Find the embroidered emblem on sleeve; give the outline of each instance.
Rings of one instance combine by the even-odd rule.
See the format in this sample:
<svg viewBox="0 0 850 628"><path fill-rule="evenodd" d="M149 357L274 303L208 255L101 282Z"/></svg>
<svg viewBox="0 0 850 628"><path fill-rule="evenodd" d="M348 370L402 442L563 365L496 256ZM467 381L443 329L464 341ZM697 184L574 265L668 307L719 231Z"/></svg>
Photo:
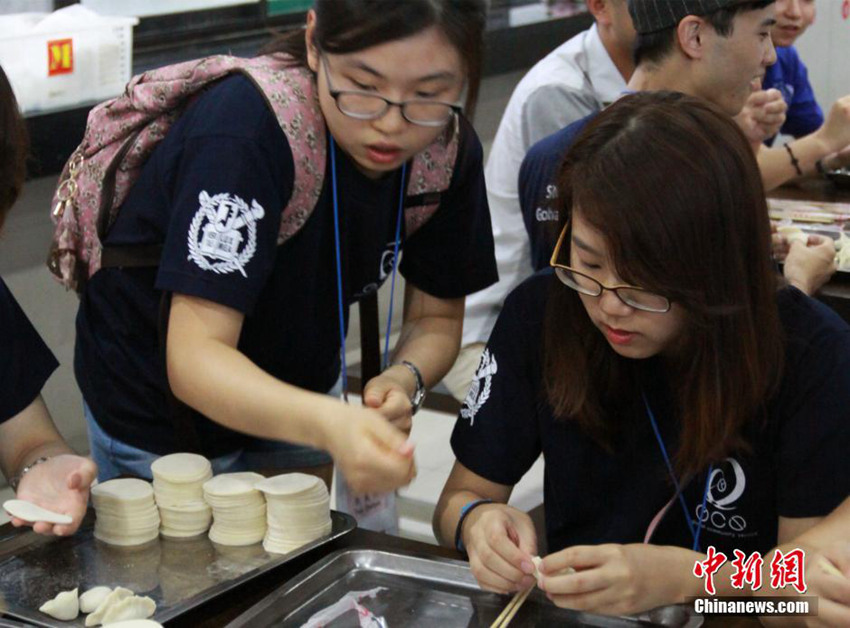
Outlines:
<svg viewBox="0 0 850 628"><path fill-rule="evenodd" d="M224 274L238 270L246 278L245 267L257 250L257 222L264 217L264 209L253 199L250 206L239 196L223 193L210 196L205 190L199 194L200 206L189 228L188 239L189 259L193 261L202 269Z"/></svg>
<svg viewBox="0 0 850 628"><path fill-rule="evenodd" d="M474 420L475 416L487 401L491 392L492 377L498 372L498 366L495 357L491 354L489 349L485 349L463 406L460 412L461 417L470 421L470 426L474 424Z"/></svg>

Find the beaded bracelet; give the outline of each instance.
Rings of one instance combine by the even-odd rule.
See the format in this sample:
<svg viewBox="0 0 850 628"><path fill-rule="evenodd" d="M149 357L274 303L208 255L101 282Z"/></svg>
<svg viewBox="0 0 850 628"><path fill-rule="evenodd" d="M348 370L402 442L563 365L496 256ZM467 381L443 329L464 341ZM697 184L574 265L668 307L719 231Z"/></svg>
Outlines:
<svg viewBox="0 0 850 628"><path fill-rule="evenodd" d="M477 507L485 504L492 503L493 499L482 498L471 501L462 507L456 528L455 537L455 546L457 550L463 553L467 553L463 543L462 534L462 527L466 517Z"/></svg>
<svg viewBox="0 0 850 628"><path fill-rule="evenodd" d="M49 456L43 456L38 458L29 464L23 467L19 474L9 479L9 484L14 491L17 492L18 486L23 477L36 466L47 461L52 457Z"/></svg>

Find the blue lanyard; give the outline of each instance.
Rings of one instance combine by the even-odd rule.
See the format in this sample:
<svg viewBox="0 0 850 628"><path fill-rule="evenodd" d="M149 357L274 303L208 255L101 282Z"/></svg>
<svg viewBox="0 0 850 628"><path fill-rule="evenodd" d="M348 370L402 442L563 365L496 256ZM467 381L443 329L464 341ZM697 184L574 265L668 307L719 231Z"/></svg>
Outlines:
<svg viewBox="0 0 850 628"><path fill-rule="evenodd" d="M658 428L654 414L648 402L646 395L642 391L642 396L647 413L667 468L670 477L673 483L680 503L682 507L690 531L693 538L693 551L700 552L699 538L702 530L702 526L692 520L680 486L673 469L665 444ZM713 465L709 465L702 501L701 512L705 512L705 508L713 470Z"/></svg>
<svg viewBox="0 0 850 628"><path fill-rule="evenodd" d="M336 160L336 147L334 138L330 135L330 143L333 209L334 213L334 226L336 261L337 285L339 327L341 344L341 366L343 398L348 403L348 384L346 354L346 343L344 317L344 305L342 284L339 215ZM395 238L391 285L390 300L386 332L384 353L381 368L386 369L389 362L389 343L393 312L394 290L397 270L403 212L403 206L406 178L406 162L401 168L401 181Z"/></svg>

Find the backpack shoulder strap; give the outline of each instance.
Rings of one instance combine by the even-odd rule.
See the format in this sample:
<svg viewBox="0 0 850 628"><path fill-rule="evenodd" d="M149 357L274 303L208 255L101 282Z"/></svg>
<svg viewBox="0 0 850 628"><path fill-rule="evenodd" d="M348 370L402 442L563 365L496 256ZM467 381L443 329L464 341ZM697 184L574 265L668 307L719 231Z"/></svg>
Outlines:
<svg viewBox="0 0 850 628"><path fill-rule="evenodd" d="M413 158L405 202L405 224L407 238L411 235L427 221L439 207L442 193L449 188L457 159L459 144L459 130L457 117L454 124L449 124L444 132L431 144Z"/></svg>
<svg viewBox="0 0 850 628"><path fill-rule="evenodd" d="M293 191L282 215L278 245L296 233L306 222L316 205L324 183L327 150L326 127L319 106L314 77L309 69L292 65L290 57L278 53L255 58L241 69L254 83L266 99L288 141L294 162L294 174Z"/></svg>

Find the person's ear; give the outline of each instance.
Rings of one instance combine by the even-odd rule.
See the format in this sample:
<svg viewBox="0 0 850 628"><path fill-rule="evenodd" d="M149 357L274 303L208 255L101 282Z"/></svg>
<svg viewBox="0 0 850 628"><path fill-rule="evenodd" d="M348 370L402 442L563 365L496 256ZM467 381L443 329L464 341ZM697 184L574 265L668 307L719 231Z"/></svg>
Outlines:
<svg viewBox="0 0 850 628"><path fill-rule="evenodd" d="M596 22L601 26L607 26L611 24L609 5L612 0L586 0L586 5L587 9L593 16Z"/></svg>
<svg viewBox="0 0 850 628"><path fill-rule="evenodd" d="M319 61L319 52L315 42L316 16L315 10L311 9L307 12L307 20L305 32L305 39L307 55L307 62L309 67L314 73L318 73Z"/></svg>
<svg viewBox="0 0 850 628"><path fill-rule="evenodd" d="M707 40L706 37L710 28L707 22L698 16L690 15L682 19L676 27L676 34L678 45L681 50L688 58L695 59L699 59L704 58Z"/></svg>

